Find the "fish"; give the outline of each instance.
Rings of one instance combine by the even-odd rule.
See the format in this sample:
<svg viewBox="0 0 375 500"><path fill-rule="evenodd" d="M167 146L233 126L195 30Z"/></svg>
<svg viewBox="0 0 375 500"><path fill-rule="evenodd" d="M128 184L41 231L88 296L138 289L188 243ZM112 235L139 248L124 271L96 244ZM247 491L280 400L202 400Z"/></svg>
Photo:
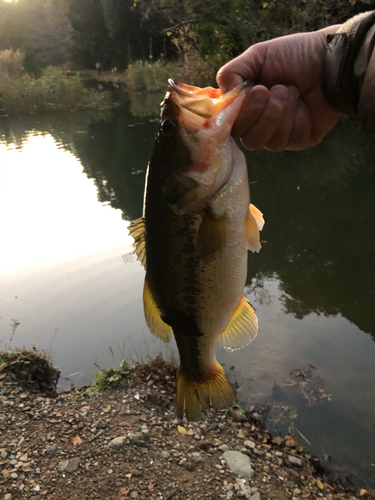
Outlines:
<svg viewBox="0 0 375 500"><path fill-rule="evenodd" d="M245 82L224 95L213 87L200 88L169 79L169 89L161 105L159 130L146 174L143 215L129 225L129 234L134 237L135 254L146 270L143 294L145 319L149 329L159 339L169 342L174 334L181 362L177 372L176 410L178 419L196 420L211 406L219 410L230 407L236 402L235 393L215 355L217 342L225 349L236 350L249 344L257 336L258 320L252 307L244 294L247 271L247 251L259 252L261 246L259 232L264 226L263 214L250 202L249 184L245 157L231 136L231 129L250 85Z"/></svg>

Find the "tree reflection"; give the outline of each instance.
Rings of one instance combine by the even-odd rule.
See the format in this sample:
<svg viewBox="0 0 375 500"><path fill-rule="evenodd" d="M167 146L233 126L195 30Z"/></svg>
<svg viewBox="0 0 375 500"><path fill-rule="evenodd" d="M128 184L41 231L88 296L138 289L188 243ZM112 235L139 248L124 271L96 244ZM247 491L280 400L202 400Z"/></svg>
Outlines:
<svg viewBox="0 0 375 500"><path fill-rule="evenodd" d="M279 154L261 152L247 153L250 181L258 181L251 186L252 200L265 214L266 224L261 237L267 240L259 256L250 256L248 283L256 276L258 287L262 287L262 277L274 272L278 276L284 295L284 309L300 319L312 312L328 315L335 315L340 313L364 331L371 333L375 340L375 315L373 311L373 303L375 296L375 236L373 230L375 219L375 199L374 195L375 179L375 141L355 124L348 122L341 124L319 147L303 152L286 152Z"/></svg>

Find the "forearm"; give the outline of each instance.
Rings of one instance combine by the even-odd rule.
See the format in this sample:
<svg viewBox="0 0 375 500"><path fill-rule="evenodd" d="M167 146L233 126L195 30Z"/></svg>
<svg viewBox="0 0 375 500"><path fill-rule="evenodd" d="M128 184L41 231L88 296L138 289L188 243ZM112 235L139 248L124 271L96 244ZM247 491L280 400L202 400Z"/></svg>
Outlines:
<svg viewBox="0 0 375 500"><path fill-rule="evenodd" d="M360 121L367 127L370 132L375 134L375 10L354 17L342 25L322 30L327 37L328 46L323 69L323 90L326 98L331 105L340 112L348 114L356 114Z"/></svg>

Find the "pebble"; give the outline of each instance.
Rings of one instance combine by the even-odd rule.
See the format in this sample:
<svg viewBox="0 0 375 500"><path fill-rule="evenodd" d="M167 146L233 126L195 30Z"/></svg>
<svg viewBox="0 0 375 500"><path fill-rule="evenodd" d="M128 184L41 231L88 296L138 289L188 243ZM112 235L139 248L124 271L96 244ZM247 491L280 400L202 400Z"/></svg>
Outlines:
<svg viewBox="0 0 375 500"><path fill-rule="evenodd" d="M302 466L302 460L292 455L289 455L288 459L291 464L294 465L298 466Z"/></svg>
<svg viewBox="0 0 375 500"><path fill-rule="evenodd" d="M254 449L256 445L254 441L249 440L245 440L247 441L244 441L244 446L249 449Z"/></svg>
<svg viewBox="0 0 375 500"><path fill-rule="evenodd" d="M115 438L110 441L109 444L110 447L114 447L118 448L123 446L124 445L126 441L126 437L125 436L122 436Z"/></svg>
<svg viewBox="0 0 375 500"><path fill-rule="evenodd" d="M9 493L4 496L4 500L10 500L12 499L12 495Z"/></svg>
<svg viewBox="0 0 375 500"><path fill-rule="evenodd" d="M187 460L188 459L184 458L180 460L179 464L180 466L184 466L186 464Z"/></svg>
<svg viewBox="0 0 375 500"><path fill-rule="evenodd" d="M233 451L229 450L224 453L223 457L230 468L235 474L242 476L249 477L255 474L251 466L251 462L249 457L245 455L238 451Z"/></svg>
<svg viewBox="0 0 375 500"><path fill-rule="evenodd" d="M78 468L79 464L81 460L80 457L75 457L71 459L70 459L68 464L65 470L67 473L71 473L76 471Z"/></svg>
<svg viewBox="0 0 375 500"><path fill-rule="evenodd" d="M224 452L229 451L230 449L230 447L228 445L224 444L220 446L219 447L218 449Z"/></svg>
<svg viewBox="0 0 375 500"><path fill-rule="evenodd" d="M170 457L170 453L167 451L162 451L161 453L161 457L165 459L169 459Z"/></svg>
<svg viewBox="0 0 375 500"><path fill-rule="evenodd" d="M60 472L64 472L68 466L69 465L69 461L70 460L66 459L62 461L58 464L58 471Z"/></svg>
<svg viewBox="0 0 375 500"><path fill-rule="evenodd" d="M132 497L130 498L138 498L138 493L137 491L133 491L130 496Z"/></svg>
<svg viewBox="0 0 375 500"><path fill-rule="evenodd" d="M199 463L203 462L203 458L201 456L198 452L194 452L193 454L192 452L192 458L194 462Z"/></svg>
<svg viewBox="0 0 375 500"><path fill-rule="evenodd" d="M261 497L259 492L257 492L249 498L251 499L249 500L261 500Z"/></svg>
<svg viewBox="0 0 375 500"><path fill-rule="evenodd" d="M247 448L243 448L241 449L241 453L243 453L245 455L249 456L251 459L251 454L250 450L246 449Z"/></svg>
<svg viewBox="0 0 375 500"><path fill-rule="evenodd" d="M294 496L295 495L299 495L301 494L301 490L299 488L295 488L293 491Z"/></svg>
<svg viewBox="0 0 375 500"><path fill-rule="evenodd" d="M57 450L57 446L54 444L53 444L46 450L46 454L49 455L53 455Z"/></svg>
<svg viewBox="0 0 375 500"><path fill-rule="evenodd" d="M210 447L210 445L207 441L203 440L202 439L199 443L199 448L206 452L209 451Z"/></svg>
<svg viewBox="0 0 375 500"><path fill-rule="evenodd" d="M189 471L193 471L194 469L194 464L192 462L188 461L187 461L185 465L185 469Z"/></svg>

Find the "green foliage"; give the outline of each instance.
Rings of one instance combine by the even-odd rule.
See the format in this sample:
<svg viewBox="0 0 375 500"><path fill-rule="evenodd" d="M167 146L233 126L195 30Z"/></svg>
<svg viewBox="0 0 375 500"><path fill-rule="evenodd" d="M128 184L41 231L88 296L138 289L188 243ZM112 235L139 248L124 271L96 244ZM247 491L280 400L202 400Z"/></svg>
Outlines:
<svg viewBox="0 0 375 500"><path fill-rule="evenodd" d="M371 8L372 0L263 0L187 0L183 2L175 2L171 0L137 0L146 21L152 20L159 30L163 30L173 42L180 53L187 53L193 48L197 49L201 57L211 59L218 69L223 63L242 52L252 44L286 34L319 29L328 25L342 22L358 13Z"/></svg>
<svg viewBox="0 0 375 500"><path fill-rule="evenodd" d="M200 57L197 51L191 50L174 63L161 60L159 60L152 64L145 61L139 61L129 66L126 72L126 81L129 92L166 92L168 79L172 77L190 84L198 86L214 85L216 69L213 62Z"/></svg>
<svg viewBox="0 0 375 500"><path fill-rule="evenodd" d="M110 105L110 100L108 94L86 89L83 84L79 76L68 76L64 70L52 67L47 67L39 78L34 79L27 74L20 78L9 77L5 75L0 75L0 92L5 110L10 114L35 113L50 111L61 111L85 107L90 107L102 109Z"/></svg>
<svg viewBox="0 0 375 500"><path fill-rule="evenodd" d="M144 91L153 92L162 91L166 89L168 79L174 75L175 71L175 65L161 60L159 60L153 64L143 61L138 61L134 64L130 64L126 72L126 81L128 89L131 91L143 92Z"/></svg>
<svg viewBox="0 0 375 500"><path fill-rule="evenodd" d="M126 360L123 360L118 368L111 367L107 369L103 368L98 373L94 375L95 381L94 388L100 391L103 391L109 388L114 386L117 382L124 378L128 378L130 371L130 367Z"/></svg>

